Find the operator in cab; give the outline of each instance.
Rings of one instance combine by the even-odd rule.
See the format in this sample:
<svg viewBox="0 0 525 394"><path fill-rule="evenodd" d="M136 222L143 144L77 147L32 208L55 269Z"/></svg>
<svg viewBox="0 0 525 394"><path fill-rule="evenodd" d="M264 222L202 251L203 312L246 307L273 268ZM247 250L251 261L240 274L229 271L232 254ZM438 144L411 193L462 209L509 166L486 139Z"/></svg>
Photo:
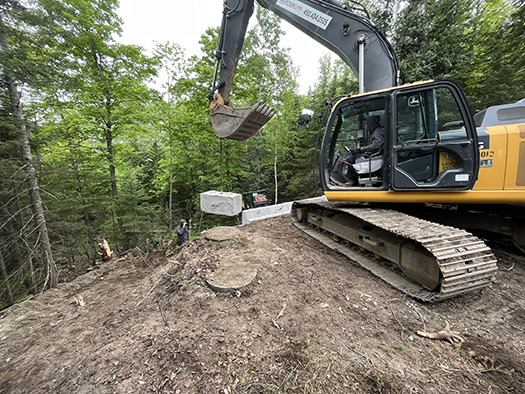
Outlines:
<svg viewBox="0 0 525 394"><path fill-rule="evenodd" d="M352 150L350 155L345 160L348 164L348 175L350 175L349 186L355 186L358 184L357 175L353 166L355 163L357 155L360 154L367 159L371 155L379 152L383 145L384 141L384 130L380 125L380 116L372 115L365 120L365 126L370 136L370 140L368 145Z"/></svg>

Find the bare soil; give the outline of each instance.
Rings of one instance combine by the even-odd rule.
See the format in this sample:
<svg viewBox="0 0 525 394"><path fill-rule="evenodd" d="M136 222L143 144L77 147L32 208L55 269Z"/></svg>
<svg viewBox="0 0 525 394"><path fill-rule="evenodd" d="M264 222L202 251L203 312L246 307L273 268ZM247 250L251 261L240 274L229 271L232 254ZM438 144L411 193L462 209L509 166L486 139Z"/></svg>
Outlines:
<svg viewBox="0 0 525 394"><path fill-rule="evenodd" d="M339 253L329 249L293 226L290 215L254 223L240 228L241 235L231 240L220 242L196 239L175 250L168 247L147 255L114 259L67 283L0 312L0 393L427 393L525 393L525 365L524 260L506 253L498 253L499 271L496 283L489 288L438 304L421 303L405 296ZM206 286L204 277L222 261L247 261L258 268L257 280L237 293L216 293ZM439 332L447 322L465 341L459 344L422 338L416 331Z"/></svg>

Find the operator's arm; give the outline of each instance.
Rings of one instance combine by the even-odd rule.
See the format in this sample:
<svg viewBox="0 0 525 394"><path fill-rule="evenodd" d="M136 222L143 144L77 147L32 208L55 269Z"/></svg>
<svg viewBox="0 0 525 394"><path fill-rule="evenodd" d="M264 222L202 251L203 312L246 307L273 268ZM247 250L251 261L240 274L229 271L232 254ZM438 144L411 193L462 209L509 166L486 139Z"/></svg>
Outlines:
<svg viewBox="0 0 525 394"><path fill-rule="evenodd" d="M379 127L380 128L376 128L372 134L370 144L364 147L361 147L360 150L361 152L371 154L378 152L379 152L384 142L384 131L383 129Z"/></svg>
<svg viewBox="0 0 525 394"><path fill-rule="evenodd" d="M397 85L399 66L393 48L384 35L371 21L368 13L364 7L353 1L349 3L337 0L255 0L263 7L268 9L329 49L335 52L354 72L359 78L360 92L365 92L388 88ZM235 108L229 97L250 18L254 9L254 0L224 0L223 16L216 53L217 62L211 90L207 96L210 101L210 122L217 136L237 140L246 140L264 126L275 115L275 110L265 105L258 104L245 108ZM365 72L365 52L367 60Z"/></svg>

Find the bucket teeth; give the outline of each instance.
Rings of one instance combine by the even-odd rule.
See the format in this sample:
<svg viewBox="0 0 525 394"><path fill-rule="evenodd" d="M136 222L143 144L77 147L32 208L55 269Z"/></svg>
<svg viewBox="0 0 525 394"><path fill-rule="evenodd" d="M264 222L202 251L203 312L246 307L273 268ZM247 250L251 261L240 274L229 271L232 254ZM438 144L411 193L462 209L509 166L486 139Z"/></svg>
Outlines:
<svg viewBox="0 0 525 394"><path fill-rule="evenodd" d="M221 138L225 138L242 141L248 139L258 131L273 117L276 112L273 108L260 102L251 107L241 108L231 108L215 101L210 106L210 122L217 136Z"/></svg>

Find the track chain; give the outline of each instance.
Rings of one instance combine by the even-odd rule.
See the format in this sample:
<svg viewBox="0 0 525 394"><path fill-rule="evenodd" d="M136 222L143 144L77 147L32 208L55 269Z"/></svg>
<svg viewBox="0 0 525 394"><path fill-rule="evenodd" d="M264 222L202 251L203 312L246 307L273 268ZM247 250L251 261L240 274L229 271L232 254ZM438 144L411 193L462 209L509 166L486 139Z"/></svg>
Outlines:
<svg viewBox="0 0 525 394"><path fill-rule="evenodd" d="M338 211L357 217L370 225L374 226L419 244L434 256L439 267L442 277L440 286L438 291L428 291L422 287L417 291L398 286L390 279L391 275L382 275L374 272L387 282L416 298L425 301L438 301L453 297L488 286L494 281L497 269L497 261L491 250L482 240L463 230L431 222L389 209L364 207L349 207L341 204L322 201L313 203L304 201L300 201L294 204L294 208L319 206L334 211Z"/></svg>

